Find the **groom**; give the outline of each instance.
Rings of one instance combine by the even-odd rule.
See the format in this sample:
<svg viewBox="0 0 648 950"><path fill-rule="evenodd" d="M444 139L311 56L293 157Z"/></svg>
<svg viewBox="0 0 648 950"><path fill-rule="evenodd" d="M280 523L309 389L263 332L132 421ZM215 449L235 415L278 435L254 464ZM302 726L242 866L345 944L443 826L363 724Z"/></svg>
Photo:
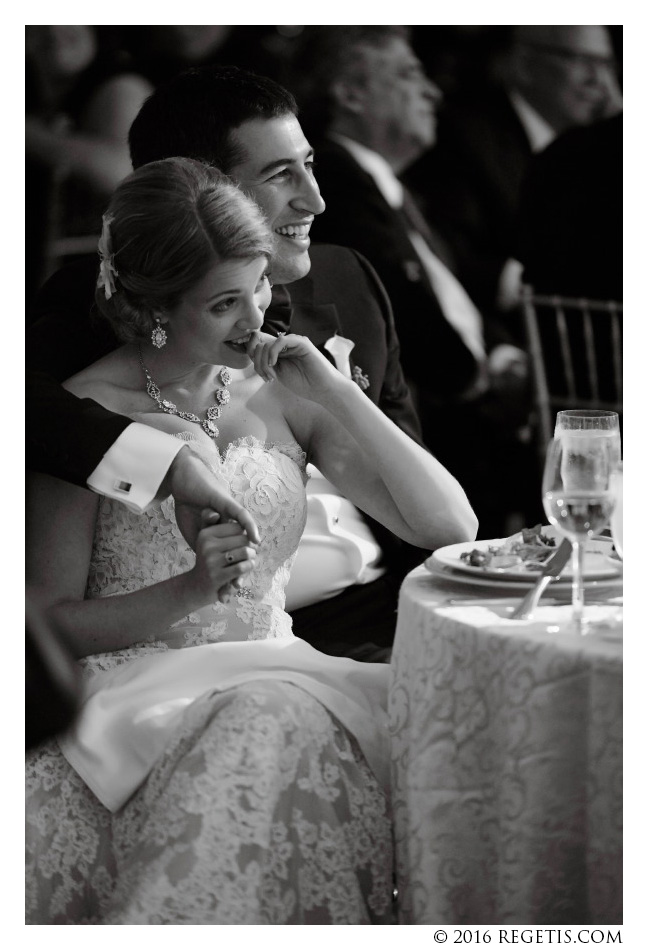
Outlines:
<svg viewBox="0 0 648 950"><path fill-rule="evenodd" d="M390 304L380 282L367 262L352 250L326 245L310 247L310 225L325 207L314 176L312 151L298 123L294 98L275 82L231 67L204 67L185 72L157 90L143 106L129 133L133 167L177 154L201 160L221 168L262 207L276 236L277 250L272 266L273 302L266 315L266 330L287 330L309 336L346 374L351 376L397 425L420 442L420 428L402 373ZM387 660L394 634L398 589L405 572L425 557L423 551L409 547L361 514L316 472L309 502L309 520L287 595L295 633L323 651L369 660ZM44 288L36 304L36 319L27 338L32 365L63 379L118 345L104 326L97 331L88 317L94 293L97 267L84 264L57 273ZM474 370L473 359L453 331L433 341L437 352L456 364L457 390L463 389ZM127 451L137 451L137 436ZM119 438L128 439L130 425Z"/></svg>

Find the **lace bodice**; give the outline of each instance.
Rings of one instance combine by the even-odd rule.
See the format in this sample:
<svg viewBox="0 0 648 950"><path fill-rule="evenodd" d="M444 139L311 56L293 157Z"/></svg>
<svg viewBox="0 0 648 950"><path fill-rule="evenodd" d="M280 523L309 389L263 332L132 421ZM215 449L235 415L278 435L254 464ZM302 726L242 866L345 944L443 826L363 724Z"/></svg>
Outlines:
<svg viewBox="0 0 648 950"><path fill-rule="evenodd" d="M156 640L111 653L86 658L85 666L103 669L145 653L222 640L254 640L292 636L290 618L284 610L284 589L306 519L305 475L306 453L295 443L262 442L253 437L246 437L229 444L222 456L216 445L182 434L218 478L254 517L261 536L256 568L245 577L245 588L227 600L202 607L160 633ZM118 502L104 497L100 504L95 533L86 596L94 598L132 592L189 570L195 564L195 555L184 539L175 521L173 498L153 505L142 516L134 513Z"/></svg>

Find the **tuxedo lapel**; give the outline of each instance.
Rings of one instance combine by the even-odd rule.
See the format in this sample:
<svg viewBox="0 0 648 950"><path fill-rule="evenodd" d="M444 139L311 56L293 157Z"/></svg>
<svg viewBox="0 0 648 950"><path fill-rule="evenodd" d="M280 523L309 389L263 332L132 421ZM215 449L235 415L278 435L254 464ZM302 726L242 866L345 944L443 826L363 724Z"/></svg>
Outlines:
<svg viewBox="0 0 648 950"><path fill-rule="evenodd" d="M312 286L306 277L301 293L306 295L306 300L294 299L290 292L290 286L278 285L273 286L271 304L266 312L263 329L269 332L289 332L308 336L315 345L319 348L336 333L343 335L337 308L334 303L318 304L312 303Z"/></svg>
<svg viewBox="0 0 648 950"><path fill-rule="evenodd" d="M403 203L400 213L407 229L418 232L433 253L449 270L453 271L453 265L449 248L440 236L431 227L423 216L410 192L403 185Z"/></svg>
<svg viewBox="0 0 648 950"><path fill-rule="evenodd" d="M274 285L272 289L272 295L271 302L265 314L263 329L274 334L290 332L292 315L292 304L289 293L285 285Z"/></svg>
<svg viewBox="0 0 648 950"><path fill-rule="evenodd" d="M336 333L343 335L341 328L337 307L333 304L310 305L301 303L293 303L290 331L297 334L307 335L315 345L319 348Z"/></svg>
<svg viewBox="0 0 648 950"><path fill-rule="evenodd" d="M407 189L403 188L403 207L395 208L387 201L373 178L356 160L349 152L336 142L331 142L326 144L334 163L333 169L347 186L362 194L366 207L372 209L376 221L381 221L385 234L389 235L389 241L393 248L393 261L400 266L407 281L423 286L428 296L436 300L436 294L420 257L410 238L411 230L417 231L433 252L451 269L448 259L449 252L444 242L436 235L425 221L414 200Z"/></svg>
<svg viewBox="0 0 648 950"><path fill-rule="evenodd" d="M355 360L358 350L357 346L358 340L351 337L348 330L344 331L341 325L340 317L337 306L333 304L310 305L304 304L293 304L290 331L299 334L307 335L323 355L339 369L343 371L337 360L324 345L336 334L350 340L354 345L349 355L349 361L352 377L364 391L368 390L372 385L372 378L364 371L367 367L367 361L363 359L364 367L359 365ZM370 398L378 399L376 393L371 393Z"/></svg>

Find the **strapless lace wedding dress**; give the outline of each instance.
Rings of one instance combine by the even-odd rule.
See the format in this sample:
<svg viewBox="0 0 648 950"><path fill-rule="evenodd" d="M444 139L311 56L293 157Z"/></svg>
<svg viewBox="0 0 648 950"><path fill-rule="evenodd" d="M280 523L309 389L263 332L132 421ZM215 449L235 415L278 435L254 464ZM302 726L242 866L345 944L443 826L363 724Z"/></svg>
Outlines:
<svg viewBox="0 0 648 950"><path fill-rule="evenodd" d="M386 779L388 767L384 718L387 667L323 655L293 636L282 594L306 517L304 452L295 444L269 444L247 437L229 445L222 457L215 446L193 440L192 445L257 521L261 536L256 569L244 578L246 587L222 602L197 610L150 641L84 659L87 698L75 728L58 742L49 742L27 757L27 922L33 924L348 924L392 922L392 850ZM105 597L131 592L192 568L195 558L176 525L171 499L138 516L110 499L101 499L86 596Z"/></svg>

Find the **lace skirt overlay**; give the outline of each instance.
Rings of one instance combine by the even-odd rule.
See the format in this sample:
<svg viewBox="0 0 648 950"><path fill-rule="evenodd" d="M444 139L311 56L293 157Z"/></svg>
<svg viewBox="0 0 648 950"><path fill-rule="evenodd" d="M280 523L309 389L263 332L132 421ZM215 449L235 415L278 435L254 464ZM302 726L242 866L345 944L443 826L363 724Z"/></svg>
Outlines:
<svg viewBox="0 0 648 950"><path fill-rule="evenodd" d="M352 739L315 699L291 684L263 682L200 698L188 710L178 733L138 792L114 815L102 806L52 743L42 748L32 759L27 803L28 827L27 923L36 924L350 924L391 922L391 834L385 796Z"/></svg>

